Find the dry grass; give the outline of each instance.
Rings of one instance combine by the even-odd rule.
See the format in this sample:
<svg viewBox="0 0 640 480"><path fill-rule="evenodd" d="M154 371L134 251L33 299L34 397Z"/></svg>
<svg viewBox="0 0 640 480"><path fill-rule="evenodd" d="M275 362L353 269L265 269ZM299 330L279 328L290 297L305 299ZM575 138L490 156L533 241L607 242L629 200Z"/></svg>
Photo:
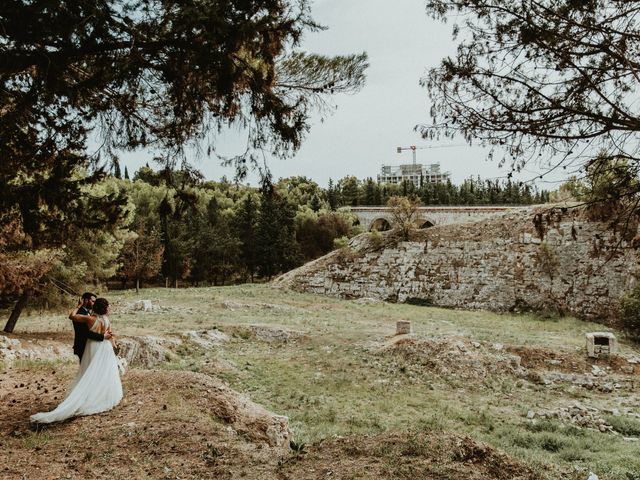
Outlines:
<svg viewBox="0 0 640 480"><path fill-rule="evenodd" d="M381 448L397 433L406 441L413 435L470 435L526 462L537 474L549 477L585 478L590 469L605 479L634 480L640 469L636 443L624 440L622 435L572 428L553 418L539 428L525 418L528 410L557 407L576 401L600 409L638 410L638 390L631 382L612 393L585 389L566 382L549 385L505 371L491 371L487 357L481 357L483 377L475 380L460 369L449 368L450 357L439 357L427 348L416 356L379 350L394 332L396 320L412 320L416 340L421 346L440 338L482 343L478 355L521 355L523 365L532 372L553 370L588 374L592 365L583 358L584 332L602 330L602 326L571 319L548 319L527 315L503 315L381 303L365 304L274 289L264 285L247 285L234 287L190 289L148 289L136 296L134 292L110 292L106 295L116 307L111 319L120 335L165 335L216 327L229 335L231 341L210 351L195 347L181 350L178 359L161 367L171 371L190 370L216 376L277 414L288 415L297 442L313 446L313 455L271 467L297 477L306 478L295 465L321 464L330 452L342 451L340 465L348 463L349 453L339 441L343 436L366 445L368 463L377 437ZM70 326L63 313L22 317L16 331L17 337L71 340ZM165 398L180 422L192 417L206 432L197 435L218 435L219 419L210 424L190 401L185 401L178 387ZM264 341L247 328L252 324L306 332L305 336L287 341ZM140 298L152 299L167 310L159 313L125 313L125 306ZM412 476L401 461L394 470L392 454L383 461L391 470L376 467L379 476L385 471L397 479ZM58 447L65 434L58 430L46 438L29 440L32 444L13 447L33 450L37 442ZM438 462L432 456L425 460L435 470L423 469L425 478L437 478ZM215 456L220 443L208 448L204 439L199 458ZM134 388L140 399L151 384L144 380ZM344 465L342 478L357 477L358 470ZM625 377L618 366L612 364L611 376ZM630 345L623 343L623 354L639 353ZM137 472L144 472L150 463L141 460ZM507 348L494 352L492 344L504 344ZM35 365L22 365L32 372L38 371ZM628 416L618 423L631 426ZM150 469L152 478L162 471ZM472 357L466 368L475 368ZM442 462L445 477L448 463ZM235 474L241 471L226 465ZM44 376L49 365L40 370Z"/></svg>

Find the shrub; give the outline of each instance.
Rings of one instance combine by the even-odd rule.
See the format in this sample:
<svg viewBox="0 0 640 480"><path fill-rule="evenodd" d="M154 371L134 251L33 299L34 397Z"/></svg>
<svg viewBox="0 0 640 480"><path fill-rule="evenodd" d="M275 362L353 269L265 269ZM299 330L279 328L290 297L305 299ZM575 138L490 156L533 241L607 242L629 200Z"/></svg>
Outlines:
<svg viewBox="0 0 640 480"><path fill-rule="evenodd" d="M623 329L627 332L630 337L636 341L640 341L640 283L635 288L624 296L622 298L620 302L620 318Z"/></svg>
<svg viewBox="0 0 640 480"><path fill-rule="evenodd" d="M383 237L381 233L377 230L374 230L369 233L369 237L371 248L374 250L378 250L383 247L385 242Z"/></svg>
<svg viewBox="0 0 640 480"><path fill-rule="evenodd" d="M333 244L335 249L340 249L348 247L349 241L348 237L344 236L343 236L336 238L333 240Z"/></svg>
<svg viewBox="0 0 640 480"><path fill-rule="evenodd" d="M610 415L605 418L608 423L614 428L614 430L625 436L632 437L640 437L640 421L634 418L623 416L618 416Z"/></svg>

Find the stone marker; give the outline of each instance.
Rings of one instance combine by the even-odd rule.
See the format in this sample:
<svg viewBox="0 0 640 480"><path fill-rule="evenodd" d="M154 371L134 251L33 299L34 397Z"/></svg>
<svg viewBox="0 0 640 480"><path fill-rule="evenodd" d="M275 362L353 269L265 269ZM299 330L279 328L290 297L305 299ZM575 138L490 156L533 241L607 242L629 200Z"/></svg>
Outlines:
<svg viewBox="0 0 640 480"><path fill-rule="evenodd" d="M153 311L153 306L151 300L139 300L133 303L133 310L137 311L141 311L148 312Z"/></svg>
<svg viewBox="0 0 640 480"><path fill-rule="evenodd" d="M618 349L617 341L615 335L609 332L591 332L586 334L586 345L588 357L595 358L602 356L606 356L617 353Z"/></svg>
<svg viewBox="0 0 640 480"><path fill-rule="evenodd" d="M407 334L411 334L412 332L411 326L411 322L409 321L397 321L396 328L396 335Z"/></svg>

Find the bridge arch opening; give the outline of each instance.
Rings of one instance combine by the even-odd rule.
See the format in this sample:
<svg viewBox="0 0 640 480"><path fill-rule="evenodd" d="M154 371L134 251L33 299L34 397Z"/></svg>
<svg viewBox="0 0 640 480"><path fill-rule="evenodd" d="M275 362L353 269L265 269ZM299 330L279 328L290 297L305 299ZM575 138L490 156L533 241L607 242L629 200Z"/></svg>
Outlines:
<svg viewBox="0 0 640 480"><path fill-rule="evenodd" d="M391 229L391 225L387 219L383 218L377 218L372 222L370 226L369 231L387 231Z"/></svg>
<svg viewBox="0 0 640 480"><path fill-rule="evenodd" d="M429 228L434 226L434 223L428 220L421 219L417 219L419 220L416 220L416 227L419 229L424 229Z"/></svg>

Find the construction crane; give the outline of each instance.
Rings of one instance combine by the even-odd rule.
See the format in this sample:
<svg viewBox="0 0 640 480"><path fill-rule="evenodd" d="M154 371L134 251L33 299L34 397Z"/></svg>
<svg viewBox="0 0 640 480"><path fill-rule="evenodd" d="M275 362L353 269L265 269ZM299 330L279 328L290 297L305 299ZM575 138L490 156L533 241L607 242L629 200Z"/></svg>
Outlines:
<svg viewBox="0 0 640 480"><path fill-rule="evenodd" d="M466 146L466 144L456 144L454 145L429 146L417 146L413 145L408 147L397 147L397 153L399 154L406 150L412 150L413 164L415 167L416 163L416 150L423 149L444 148L457 147L462 146Z"/></svg>
<svg viewBox="0 0 640 480"><path fill-rule="evenodd" d="M407 147L397 147L397 152L398 154L402 153L402 151L406 150L410 150L412 151L413 163L414 167L416 164L416 150L419 149L423 149L428 147L417 147L414 145Z"/></svg>

